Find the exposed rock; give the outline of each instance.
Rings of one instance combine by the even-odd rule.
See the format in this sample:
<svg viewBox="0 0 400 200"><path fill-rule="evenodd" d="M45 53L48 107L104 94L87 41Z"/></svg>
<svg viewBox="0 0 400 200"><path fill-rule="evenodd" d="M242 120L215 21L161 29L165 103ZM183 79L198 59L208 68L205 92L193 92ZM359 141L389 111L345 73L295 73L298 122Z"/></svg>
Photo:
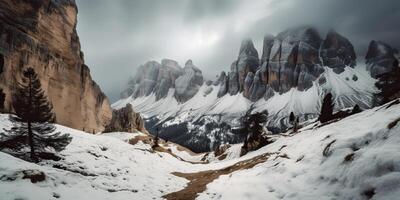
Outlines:
<svg viewBox="0 0 400 200"><path fill-rule="evenodd" d="M203 94L204 98L205 97L210 94L213 90L213 87L209 87L211 86L207 87Z"/></svg>
<svg viewBox="0 0 400 200"><path fill-rule="evenodd" d="M250 94L250 89L254 80L254 74L253 72L249 72L248 74L247 72L247 75L245 79L243 88L244 90L243 89L243 94L244 96L249 98Z"/></svg>
<svg viewBox="0 0 400 200"><path fill-rule="evenodd" d="M242 41L239 53L237 64L237 68L239 80L239 91L243 91L244 89L244 83L248 73L250 72L255 73L257 70L259 66L259 62L258 53L254 46L254 45L251 39L247 39Z"/></svg>
<svg viewBox="0 0 400 200"><path fill-rule="evenodd" d="M248 98L252 101L256 101L262 98L266 91L266 84L263 84L261 77L261 71L259 70L255 73L253 81L250 88L250 92Z"/></svg>
<svg viewBox="0 0 400 200"><path fill-rule="evenodd" d="M266 90L264 95L264 99L267 100L274 96L275 92L274 91L271 87L267 86L266 85Z"/></svg>
<svg viewBox="0 0 400 200"><path fill-rule="evenodd" d="M296 87L300 90L304 90L309 88L314 80L323 72L323 68L320 66L319 55L319 48L321 43L321 39L318 33L315 29L308 27L302 27L300 28L290 29L279 34L277 36L271 49L270 59L268 65L269 74L268 77L268 82L275 91L281 92L287 92L291 87Z"/></svg>
<svg viewBox="0 0 400 200"><path fill-rule="evenodd" d="M188 60L185 65L184 69L183 70L183 75L179 76L175 81L175 93L174 95L176 99L180 102L184 102L191 98L192 97L198 92L199 88L203 83L203 78L201 70L200 70L195 66L193 64L191 60Z"/></svg>
<svg viewBox="0 0 400 200"><path fill-rule="evenodd" d="M231 70L228 74L229 82L228 86L229 84L228 90L230 95L236 95L239 91L240 88L239 83L239 77L237 65L237 61L234 61L231 66Z"/></svg>
<svg viewBox="0 0 400 200"><path fill-rule="evenodd" d="M387 44L383 42L379 41L374 41L374 40L370 42L367 54L365 58L366 60L367 68L370 72L371 76L375 78L379 75L386 72L391 71L392 66L394 61L396 60L395 56L398 52L398 50L393 48Z"/></svg>
<svg viewBox="0 0 400 200"><path fill-rule="evenodd" d="M217 96L220 97L225 96L223 95L227 94L229 88L228 87L229 83L229 79L225 72L226 71L222 71L219 77L220 86Z"/></svg>
<svg viewBox="0 0 400 200"><path fill-rule="evenodd" d="M122 108L117 110L113 110L112 118L110 124L105 128L104 132L135 132L139 131L144 133L148 133L147 132L144 126L144 122L142 118L139 113L134 112L134 111L131 104L127 104L126 106Z"/></svg>
<svg viewBox="0 0 400 200"><path fill-rule="evenodd" d="M140 66L137 72L135 77L128 82L128 88L121 93L121 97L127 97L131 95L135 98L143 96L147 96L153 93L155 93L157 100L166 97L170 88L174 88L176 79L183 74L183 71L176 61L168 59L162 59L161 64L155 61L150 61Z"/></svg>
<svg viewBox="0 0 400 200"><path fill-rule="evenodd" d="M342 36L335 31L331 30L327 35L321 47L321 56L323 60L323 65L333 68L334 73L339 73L343 72L346 66L354 67L356 64L356 55L353 46L348 39Z"/></svg>
<svg viewBox="0 0 400 200"><path fill-rule="evenodd" d="M0 1L0 72L0 86L6 94L5 112L13 112L11 94L16 83L21 77L22 71L27 67L33 67L39 76L42 86L50 101L52 102L58 123L72 128L99 131L103 130L105 125L109 123L112 114L108 100L99 87L91 78L89 69L84 63L83 53L81 51L79 39L76 31L77 15L77 8L74 1L68 0L26 1L18 0L14 1Z"/></svg>

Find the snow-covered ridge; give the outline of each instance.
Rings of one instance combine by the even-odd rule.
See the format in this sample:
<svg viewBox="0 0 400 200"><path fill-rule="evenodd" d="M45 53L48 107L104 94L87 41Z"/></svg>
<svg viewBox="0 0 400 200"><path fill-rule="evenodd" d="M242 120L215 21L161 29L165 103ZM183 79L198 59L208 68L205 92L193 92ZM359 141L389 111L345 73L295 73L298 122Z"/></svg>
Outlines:
<svg viewBox="0 0 400 200"><path fill-rule="evenodd" d="M56 126L60 131L70 133L73 138L72 142L62 153L64 160L42 162L38 164L29 163L4 153L0 152L0 192L2 200L27 199L37 200L58 198L59 199L151 199L161 199L164 195L181 190L187 186L188 180L172 175L171 172L196 173L208 170L220 170L242 161L251 162L253 158L262 155L270 155L265 161L249 169L233 171L225 175L219 176L208 184L205 191L201 192L197 199L339 199L396 199L400 194L400 145L400 104L388 104L381 107L374 108L321 127L315 123L301 129L298 134L291 136L282 136L273 143L242 157L237 157L238 145L234 145L228 152L227 159L213 161L208 164L194 164L180 160L168 153L150 151L150 146L139 141L134 146L125 141L141 134L123 133L110 133L106 135L92 135L61 126ZM28 179L22 179L22 170L35 170L45 173L46 177L44 181L33 183ZM0 115L0 129L11 127L6 115ZM198 159L198 155L194 156L184 153L187 159ZM182 156L179 151L171 150Z"/></svg>
<svg viewBox="0 0 400 200"><path fill-rule="evenodd" d="M305 91L300 91L294 88L283 94L275 93L272 97L267 100L263 98L255 102L250 101L241 93L234 95L227 94L221 97L218 97L219 86L203 84L196 95L184 103L179 103L174 96L174 89L170 89L166 97L158 100L155 94L136 98L132 96L118 101L111 106L115 109L119 109L129 103L132 105L135 111L140 113L147 119L155 119L156 123L147 123L147 129L151 130L156 126L161 127L161 136L175 142L188 147L194 150L205 151L214 149L217 146L226 142L233 143L241 142L241 139L229 132L230 130L220 131L224 128L214 126L224 126L224 122L230 127L234 127L238 125L238 120L248 109L252 108L254 112L259 112L267 109L269 113L268 127L275 132L283 131L288 125L288 117L290 112L294 112L294 114L301 117L301 121L306 121L319 115L321 101L327 92L331 92L335 98L334 101L336 110L342 109L358 105L363 108L367 108L371 106L373 93L377 91L374 86L375 80L368 73L363 65L352 68L347 66L341 74L336 73L330 68L325 66L325 70L317 80L313 82L313 86ZM204 126L208 125L216 127L212 130L209 130ZM202 139L207 140L208 146L204 146ZM171 132L167 131L169 127L174 127Z"/></svg>

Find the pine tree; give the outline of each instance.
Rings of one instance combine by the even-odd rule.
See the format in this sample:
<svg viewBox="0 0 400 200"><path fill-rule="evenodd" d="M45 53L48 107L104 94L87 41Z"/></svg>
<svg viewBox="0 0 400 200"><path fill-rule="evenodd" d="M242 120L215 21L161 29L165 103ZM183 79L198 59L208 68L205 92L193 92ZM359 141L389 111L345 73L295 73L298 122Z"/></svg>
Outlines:
<svg viewBox="0 0 400 200"><path fill-rule="evenodd" d="M375 85L379 90L380 88L380 92L375 95L375 100L378 105L379 105L383 104L400 97L400 69L398 60L395 60L393 63L392 69L385 73L381 74L377 76L378 80Z"/></svg>
<svg viewBox="0 0 400 200"><path fill-rule="evenodd" d="M159 144L159 128L157 128L157 132L155 137L154 140L152 148L154 149L155 148L159 146L158 142Z"/></svg>
<svg viewBox="0 0 400 200"><path fill-rule="evenodd" d="M23 73L22 82L17 84L13 97L12 105L15 111L16 116L10 115L10 119L13 123L13 127L1 135L2 141L0 144L0 149L7 148L18 150L23 149L27 144L30 148L30 159L37 162L36 151L44 151L46 148L50 147L57 151L61 151L70 143L72 138L67 134L62 134L59 132L54 133L56 127L51 123L55 122L55 117L52 111L52 106L48 101L41 87L40 81L37 76L33 68L28 68Z"/></svg>
<svg viewBox="0 0 400 200"><path fill-rule="evenodd" d="M323 102L321 109L321 112L319 117L319 121L322 123L324 123L332 119L333 115L333 109L334 105L332 99L332 95L333 94L329 93L324 97Z"/></svg>
<svg viewBox="0 0 400 200"><path fill-rule="evenodd" d="M289 121L292 125L294 123L295 117L294 113L292 111L289 116Z"/></svg>

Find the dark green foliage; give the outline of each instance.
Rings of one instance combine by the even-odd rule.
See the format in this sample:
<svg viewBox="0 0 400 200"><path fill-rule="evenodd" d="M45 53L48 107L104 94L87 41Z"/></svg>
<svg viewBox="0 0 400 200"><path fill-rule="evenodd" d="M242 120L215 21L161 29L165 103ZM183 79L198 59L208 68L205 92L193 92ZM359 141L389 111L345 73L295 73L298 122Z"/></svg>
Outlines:
<svg viewBox="0 0 400 200"><path fill-rule="evenodd" d="M3 89L0 88L0 110L1 112L4 108L5 98L6 96L4 92L3 93Z"/></svg>
<svg viewBox="0 0 400 200"><path fill-rule="evenodd" d="M377 78L378 80L375 85L375 86L381 91L376 94L375 95L375 104L380 105L384 104L400 97L400 69L398 60L395 60L393 63L392 69L389 71L385 73L378 75Z"/></svg>
<svg viewBox="0 0 400 200"><path fill-rule="evenodd" d="M293 112L291 112L289 117L289 121L292 125L295 119L295 116Z"/></svg>
<svg viewBox="0 0 400 200"><path fill-rule="evenodd" d="M259 112L252 114L250 109L241 119L241 123L243 127L241 128L240 132L245 135L245 138L244 143L242 147L241 155L243 155L249 151L256 150L270 143L272 143L271 142L264 132L263 124L267 121L268 113L266 110L262 112Z"/></svg>
<svg viewBox="0 0 400 200"><path fill-rule="evenodd" d="M35 152L41 153L50 147L56 151L61 151L70 143L72 138L67 134L62 134L59 132L54 133L56 127L52 124L55 120L55 117L52 111L52 105L47 100L47 98L41 88L41 85L36 73L34 72L33 68L28 68L23 72L22 82L17 84L13 98L13 107L17 116L10 115L10 119L13 123L13 127L4 133L0 133L0 149L11 149L16 151L21 150L28 145L30 148L30 158L33 162L38 160Z"/></svg>
<svg viewBox="0 0 400 200"><path fill-rule="evenodd" d="M329 93L324 97L323 101L319 118L319 121L322 123L324 123L331 120L333 116L333 109L334 105L332 99L332 95L333 94Z"/></svg>
<svg viewBox="0 0 400 200"><path fill-rule="evenodd" d="M359 106L359 105L356 104L353 108L351 112L351 114L356 114L362 112L362 111Z"/></svg>

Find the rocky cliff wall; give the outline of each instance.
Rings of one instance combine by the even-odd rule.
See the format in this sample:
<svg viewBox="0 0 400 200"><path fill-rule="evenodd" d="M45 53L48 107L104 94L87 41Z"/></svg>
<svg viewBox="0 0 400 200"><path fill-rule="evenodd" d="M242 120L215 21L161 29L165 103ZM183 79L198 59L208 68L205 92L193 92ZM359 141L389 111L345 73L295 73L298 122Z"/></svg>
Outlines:
<svg viewBox="0 0 400 200"><path fill-rule="evenodd" d="M21 0L0 0L0 86L6 93L5 110L12 113L11 100L11 95L16 82L20 79L22 70L27 67L33 67L38 74L43 88L54 107L57 123L78 129L83 129L89 132L100 131L109 123L112 113L108 100L99 87L91 78L89 69L84 63L84 59L76 29L78 11L74 0L43 0L39 1Z"/></svg>

